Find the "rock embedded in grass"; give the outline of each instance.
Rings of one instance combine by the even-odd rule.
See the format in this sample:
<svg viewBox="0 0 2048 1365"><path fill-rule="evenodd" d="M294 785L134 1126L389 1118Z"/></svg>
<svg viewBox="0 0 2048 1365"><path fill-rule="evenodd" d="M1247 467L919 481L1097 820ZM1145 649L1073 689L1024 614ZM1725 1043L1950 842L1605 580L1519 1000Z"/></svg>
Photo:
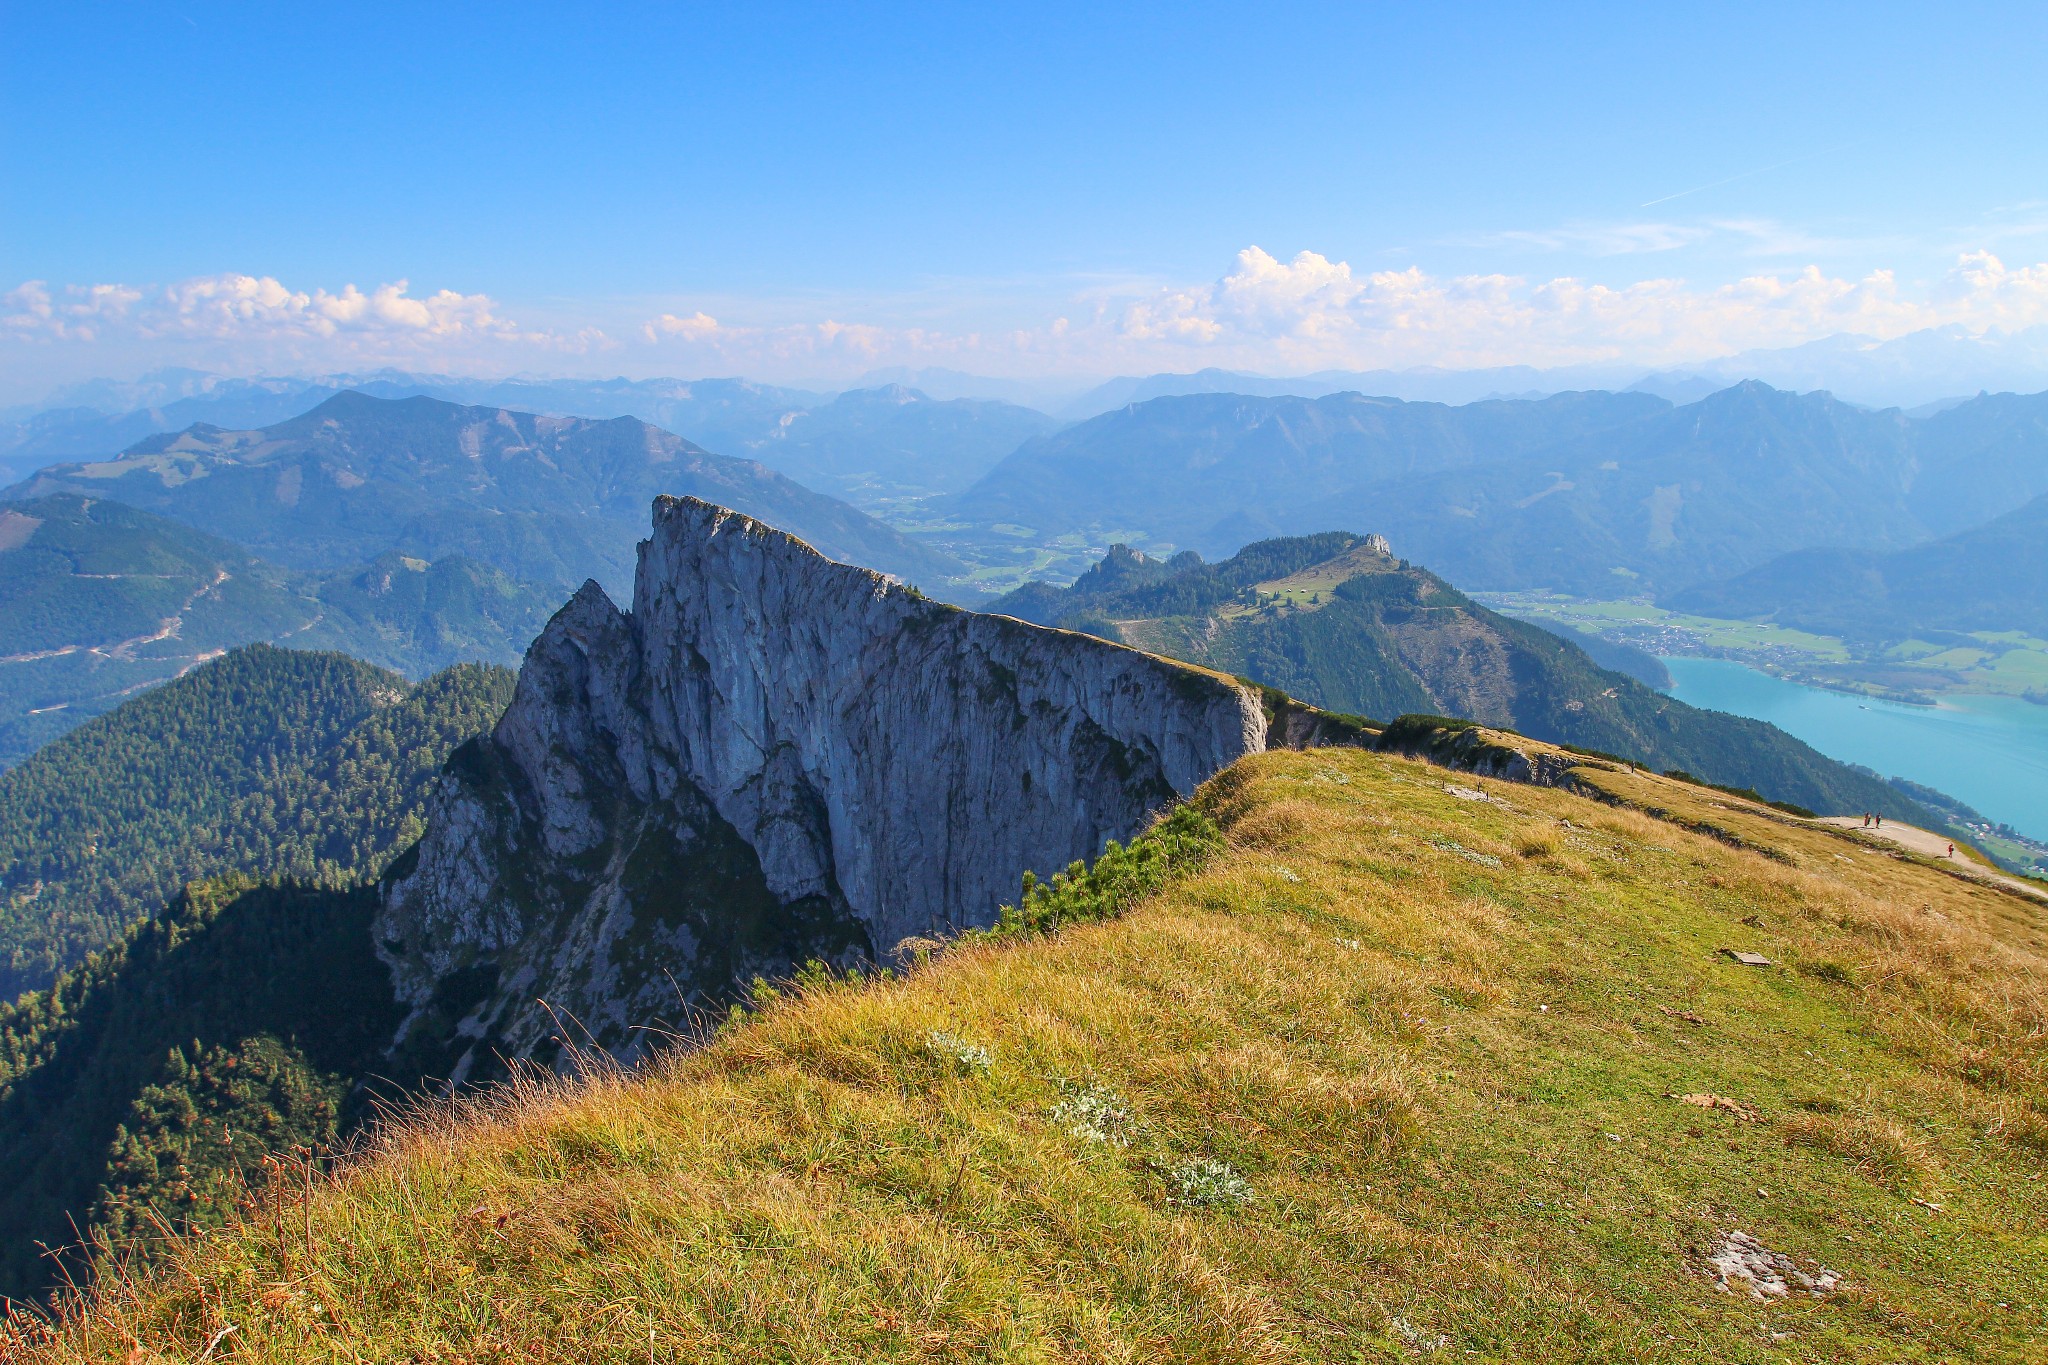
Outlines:
<svg viewBox="0 0 2048 1365"><path fill-rule="evenodd" d="M1707 1256L1707 1266L1721 1292L1733 1292L1736 1283L1747 1284L1752 1297L1759 1301L1786 1297L1795 1291L1821 1298L1836 1291L1842 1283L1842 1275L1813 1261L1810 1271L1788 1256L1772 1250L1747 1233L1731 1229L1722 1233Z"/></svg>

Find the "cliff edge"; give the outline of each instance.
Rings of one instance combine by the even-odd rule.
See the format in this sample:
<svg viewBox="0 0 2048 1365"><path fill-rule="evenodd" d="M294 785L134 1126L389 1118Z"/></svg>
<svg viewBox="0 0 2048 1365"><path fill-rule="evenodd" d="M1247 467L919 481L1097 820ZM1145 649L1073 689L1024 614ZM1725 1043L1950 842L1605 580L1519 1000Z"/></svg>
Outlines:
<svg viewBox="0 0 2048 1365"><path fill-rule="evenodd" d="M744 515L691 498L661 498L640 554L630 615L589 582L557 614L529 651L512 704L492 733L457 751L430 806L426 835L388 878L376 936L408 1014L399 1045L445 1052L460 1080L492 1054L554 1060L559 1020L611 1052L636 1053L634 1026L802 960L885 959L901 938L989 923L1027 869L1045 875L1140 831L1150 814L1267 740L1259 695L1228 678L1082 635L939 604L874 572L828 561L802 542Z"/></svg>

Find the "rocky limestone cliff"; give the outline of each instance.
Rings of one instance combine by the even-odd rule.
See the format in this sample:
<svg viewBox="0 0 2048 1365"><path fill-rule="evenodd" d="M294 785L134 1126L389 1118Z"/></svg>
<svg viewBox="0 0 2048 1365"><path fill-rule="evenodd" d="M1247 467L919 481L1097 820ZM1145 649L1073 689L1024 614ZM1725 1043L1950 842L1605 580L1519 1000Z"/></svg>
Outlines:
<svg viewBox="0 0 2048 1365"><path fill-rule="evenodd" d="M432 803L426 836L388 878L377 938L409 1015L400 1044L449 1055L458 1080L493 1054L552 1060L558 1017L575 1019L570 1035L615 1052L635 1052L635 1029L759 972L775 973L806 959L885 959L901 938L988 923L1028 869L1044 875L1139 831L1152 813L1267 739L1259 695L1227 678L1081 635L941 605L864 569L829 562L801 542L743 515L692 499L661 498L640 554L631 615L586 583L531 647L512 704L493 733L458 750Z"/></svg>

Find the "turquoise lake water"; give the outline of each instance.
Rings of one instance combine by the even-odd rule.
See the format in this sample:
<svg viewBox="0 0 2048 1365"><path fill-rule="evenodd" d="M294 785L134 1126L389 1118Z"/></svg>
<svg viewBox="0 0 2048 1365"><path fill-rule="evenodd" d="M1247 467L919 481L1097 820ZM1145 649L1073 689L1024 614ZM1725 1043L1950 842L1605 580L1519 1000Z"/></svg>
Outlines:
<svg viewBox="0 0 2048 1365"><path fill-rule="evenodd" d="M1693 706L1755 718L1775 724L1828 756L1934 787L2031 837L2048 840L2048 708L2014 698L1965 695L1947 697L1935 708L1866 700L1782 680L1730 661L1672 656L1663 660L1675 681L1671 694Z"/></svg>

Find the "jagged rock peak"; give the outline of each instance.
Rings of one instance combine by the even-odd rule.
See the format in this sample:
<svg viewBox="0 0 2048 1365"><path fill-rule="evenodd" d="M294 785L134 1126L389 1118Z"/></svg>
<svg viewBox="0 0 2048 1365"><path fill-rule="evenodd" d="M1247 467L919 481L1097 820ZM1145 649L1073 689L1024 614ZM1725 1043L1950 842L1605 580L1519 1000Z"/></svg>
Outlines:
<svg viewBox="0 0 2048 1365"><path fill-rule="evenodd" d="M989 922L1027 869L1046 874L1140 830L1151 813L1266 741L1259 697L1233 680L1093 638L942 605L871 571L828 561L799 540L734 511L689 498L663 498L641 548L630 616L589 583L557 614L529 652L512 704L492 735L458 752L434 800L417 857L389 881L378 935L417 1033L480 1042L511 1055L543 1052L552 1023L536 997L577 1016L607 1048L629 1047L628 1031L686 994L715 993L755 970L773 973L807 957L883 957L900 938Z"/></svg>
<svg viewBox="0 0 2048 1365"><path fill-rule="evenodd" d="M1392 554L1390 543L1383 535L1376 533L1366 535L1362 547L1369 552L1390 558Z"/></svg>

